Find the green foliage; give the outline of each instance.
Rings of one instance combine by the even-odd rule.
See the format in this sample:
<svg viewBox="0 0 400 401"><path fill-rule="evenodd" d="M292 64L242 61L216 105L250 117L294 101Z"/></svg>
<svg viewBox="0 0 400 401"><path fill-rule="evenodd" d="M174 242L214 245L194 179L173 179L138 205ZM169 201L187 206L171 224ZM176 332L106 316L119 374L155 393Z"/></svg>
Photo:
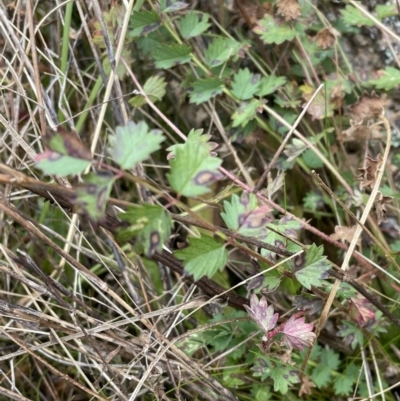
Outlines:
<svg viewBox="0 0 400 401"><path fill-rule="evenodd" d="M74 134L65 132L64 130L60 130L59 132L53 133L47 138L48 150L40 154L35 157L36 166L48 174L59 176L67 176L82 173L91 163L91 153L84 145Z"/></svg>
<svg viewBox="0 0 400 401"><path fill-rule="evenodd" d="M184 2L176 0L160 0L160 6L161 10L163 13L174 12L184 9L189 6L188 5L188 4Z"/></svg>
<svg viewBox="0 0 400 401"><path fill-rule="evenodd" d="M382 76L378 79L374 80L370 80L369 83L370 84L374 86L378 89L388 91L397 88L400 84L400 70L396 68L390 67L386 67L384 71L382 72Z"/></svg>
<svg viewBox="0 0 400 401"><path fill-rule="evenodd" d="M134 4L127 36L122 28L127 8L114 2L101 12L113 52L123 38L122 59L115 71L118 81L104 117L104 123L94 157L73 132L42 133L46 150L35 158L36 166L47 174L68 177L63 184L72 185L63 199L73 199L72 209L96 227L106 224L129 251L139 263L141 275L128 274L133 285L123 295L147 302L153 311L168 305L172 288L176 304L187 298L187 289L176 274L163 278L155 261L164 258L163 266L184 269L203 290L206 276L228 291L230 306L234 297L248 297L251 307L245 304L247 315L223 304L224 316L208 317L222 306L214 303L184 319L186 309L176 310L183 318L176 329L182 340L176 344L196 362L223 361L223 371L213 373L222 386L244 400L292 399L309 384L299 384L299 369L307 354L299 351L314 341L313 323L320 315L324 297L330 292L334 279L327 280L331 266L321 246L309 244L330 234L338 220L348 223L343 212L309 174L316 168L335 194L358 214L362 208L362 199L368 196L357 189L353 174L366 163L361 156L374 151L373 141L386 134L377 116L390 100L398 110L395 92L400 86L400 70L392 66L380 66L364 57L362 69L352 66L355 50L353 34L363 35L375 23L350 4L333 14L329 3L294 2L291 10L284 1L253 1L246 10L254 32L248 32L249 24L225 5L214 10L208 3L171 0L139 1ZM62 101L54 113L74 127L74 115L82 111L76 129L87 144L91 143L96 111L104 91L100 77L93 89L91 77L99 77L98 65L87 61L100 57L106 77L111 73L112 65L100 22L94 22L93 41L99 48L99 55L86 54L91 48L85 37L79 37L81 55L72 54L78 47L68 45L69 34L65 17L62 62ZM357 354L349 356L315 344L305 371L315 385L309 399L348 397L364 379L358 376ZM356 298L357 292L349 283L341 283L336 299L342 304L343 315L329 314L331 332L351 350L377 339L385 324L382 314ZM20 138L12 144L13 154L3 158L24 169L27 165L25 142L36 152L41 148L32 132L25 133L25 106L9 113ZM309 106L297 128L330 163L323 162L295 132L272 166L268 166L290 128L321 82L324 86ZM398 186L393 173L400 164L396 151L400 141L395 131L390 141L392 170L387 164L380 192L398 198ZM395 291L388 281L371 276L371 289L380 288L375 297L393 308ZM362 246L363 254L397 277L397 271L383 250ZM379 21L397 15L397 6L388 3L369 10ZM305 251L289 262L284 255L254 245L254 239L290 252ZM249 192L264 171L272 168L257 196ZM399 245L382 229L393 257L398 258ZM234 232L224 244L217 236L220 224ZM125 66L131 67L146 96L137 92ZM385 345L379 362L393 362L392 348ZM106 134L129 115L138 122L116 127L116 135ZM126 208L115 224L105 212ZM51 105L45 98L46 119L56 121ZM387 344L396 346L395 328L390 327ZM113 248L115 261L110 261L111 273L122 266ZM342 257L341 249L328 249L331 260ZM101 241L96 237L93 248L103 258ZM20 86L28 91L29 99L38 98L29 84ZM99 281L107 276L107 285L114 279L95 268ZM69 177L84 172L91 164L94 172L82 177ZM55 92L45 81L41 81L45 94ZM213 393L208 387L204 391L217 400L225 395ZM108 312L110 321L119 313L117 306ZM88 87L75 78L76 66ZM179 142L180 132L189 132L186 142ZM119 367L125 356L114 353ZM114 176L102 170L115 171L115 163L120 170ZM355 149L360 157L349 157L350 149ZM74 69L67 69L69 59L74 59ZM50 222L45 210L40 222ZM379 91L361 94L365 87ZM34 209L21 204L25 214ZM123 393L131 394L128 380ZM343 179L350 185L353 191L346 191ZM88 240L95 236L84 227ZM107 305L102 303L102 314L107 315ZM113 398L108 386L104 397ZM159 253L168 247L174 254ZM53 232L60 225L51 221ZM44 263L53 263L54 253ZM231 289L238 281L246 284ZM8 133L2 138L8 147ZM157 105L150 108L146 98ZM149 129L150 123L161 130ZM62 225L64 236L68 222ZM112 188L115 199L109 199ZM195 327L190 336L184 334ZM167 383L172 390L176 383ZM329 13L329 19L320 18Z"/></svg>
<svg viewBox="0 0 400 401"><path fill-rule="evenodd" d="M237 360L243 356L246 350L245 340L258 328L253 322L246 320L234 320L235 319L242 319L247 315L243 312L239 311L233 311L227 316L218 313L210 322L217 322L228 318L232 319L235 323L225 323L217 326L204 332L204 338L207 344L212 346L217 351L223 352L232 349L229 355L233 360ZM239 347L238 344L242 344Z"/></svg>
<svg viewBox="0 0 400 401"><path fill-rule="evenodd" d="M64 176L73 175L81 173L89 166L91 162L86 160L76 158L65 155L60 154L56 152L50 151L46 151L39 155L35 158L36 166L45 172L46 174L60 176Z"/></svg>
<svg viewBox="0 0 400 401"><path fill-rule="evenodd" d="M193 82L189 88L188 87L189 92L190 102L191 103L199 104L209 100L214 97L223 92L224 85L224 81L219 78L213 78L209 77L204 79Z"/></svg>
<svg viewBox="0 0 400 401"><path fill-rule="evenodd" d="M164 243L169 239L172 226L172 219L162 206L145 204L143 205L130 207L125 213L121 213L119 216L121 220L129 222L130 226L120 230L119 237L122 241L127 241L135 237L144 248L145 253L149 257L153 255L156 251L161 251Z"/></svg>
<svg viewBox="0 0 400 401"><path fill-rule="evenodd" d="M284 22L278 23L273 17L268 14L265 14L262 20L258 21L258 24L252 30L259 35L264 42L270 44L274 43L277 44L281 44L286 41L290 41L294 39L296 35L296 30L292 29L288 22Z"/></svg>
<svg viewBox="0 0 400 401"><path fill-rule="evenodd" d="M227 262L228 254L225 246L209 236L203 236L200 238L190 238L190 246L182 250L177 251L173 254L178 258L184 261L184 265L185 271L192 275L195 281L199 280L202 276L212 277L218 270L222 270Z"/></svg>
<svg viewBox="0 0 400 401"><path fill-rule="evenodd" d="M116 137L109 136L110 145L108 152L113 159L121 168L126 169L134 168L136 164L146 159L154 152L160 148L160 145L165 139L160 130L149 130L146 122L142 121L138 123L128 122L124 127L118 126L116 129Z"/></svg>
<svg viewBox="0 0 400 401"><path fill-rule="evenodd" d="M336 377L334 383L334 390L337 395L349 395L353 393L355 383L357 383L360 372L360 367L352 364L345 369L343 373L337 372L339 373Z"/></svg>
<svg viewBox="0 0 400 401"><path fill-rule="evenodd" d="M268 378L272 379L274 386L274 391L283 394L287 393L290 385L297 383L299 383L299 373L293 367L289 365L285 365L271 360L267 357L261 356L257 361L253 369L255 373L253 375L257 377L260 377L263 382Z"/></svg>
<svg viewBox="0 0 400 401"><path fill-rule="evenodd" d="M286 78L281 76L282 77L278 77L274 75L270 75L270 76L261 78L259 88L256 94L258 96L263 97L275 92L277 89L286 83Z"/></svg>
<svg viewBox="0 0 400 401"><path fill-rule="evenodd" d="M162 99L166 93L166 89L167 83L164 77L157 76L153 76L148 79L143 86L143 91L153 103L162 100ZM136 107L140 107L147 103L146 102L145 98L141 95L136 95L129 100L129 105Z"/></svg>
<svg viewBox="0 0 400 401"><path fill-rule="evenodd" d="M287 366L279 364L277 366L269 371L269 376L273 379L274 385L274 391L278 391L282 394L286 394L290 386L299 382L298 372L294 371L291 366Z"/></svg>
<svg viewBox="0 0 400 401"><path fill-rule="evenodd" d="M265 208L260 208L256 212L258 203L255 195L251 193L243 192L241 197L235 194L231 196L231 201L224 201L224 208L225 212L221 213L221 216L228 228L245 235L256 235L265 225L269 221L265 217Z"/></svg>
<svg viewBox="0 0 400 401"><path fill-rule="evenodd" d="M397 15L398 12L396 7L395 4L388 4L386 5L377 5L375 9L377 16L379 20Z"/></svg>
<svg viewBox="0 0 400 401"><path fill-rule="evenodd" d="M176 149L180 149L184 150L187 143L192 142L197 143L204 147L209 153L215 148L216 144L212 142L208 142L211 136L206 134L203 135L203 129L199 129L197 130L193 129L189 132L186 143L181 144L177 144L170 146L170 147L166 149L171 152L169 156L169 158L173 157L175 155Z"/></svg>
<svg viewBox="0 0 400 401"><path fill-rule="evenodd" d="M171 171L167 176L169 182L172 188L179 194L185 196L194 196L203 195L211 190L207 187L221 177L218 172L218 168L223 161L219 158L210 156L209 152L202 143L195 141L189 141L183 146L175 149L175 158L170 161Z"/></svg>
<svg viewBox="0 0 400 401"><path fill-rule="evenodd" d="M361 11L355 7L350 5L347 5L346 7L342 12L343 21L347 24L350 25L363 26L373 26L376 24L371 19L363 15Z"/></svg>
<svg viewBox="0 0 400 401"><path fill-rule="evenodd" d="M282 248L286 248L291 242L287 238L297 238L297 231L302 227L300 223L288 217L284 217L279 220L272 222L268 223L266 235L258 237L260 240L268 244L278 247ZM273 252L262 248L261 253L262 255L273 260L276 258L276 254ZM296 247L291 249L292 252L297 252L302 248Z"/></svg>
<svg viewBox="0 0 400 401"><path fill-rule="evenodd" d="M312 373L311 377L313 381L318 388L326 387L332 379L332 372L336 372L339 366L340 362L339 355L330 349L323 349L320 356L319 361L317 365L314 369Z"/></svg>
<svg viewBox="0 0 400 401"><path fill-rule="evenodd" d="M265 386L260 385L256 385L251 388L251 392L253 399L255 399L257 401L266 401L272 398L272 394L269 388Z"/></svg>
<svg viewBox="0 0 400 401"><path fill-rule="evenodd" d="M129 36L134 37L147 34L155 30L160 26L161 20L159 14L153 10L149 11L145 10L140 12L138 11L133 12L132 16L130 21L132 29Z"/></svg>
<svg viewBox="0 0 400 401"><path fill-rule="evenodd" d="M156 48L152 54L153 59L155 60L155 64L157 68L163 69L167 69L177 65L183 64L189 62L191 58L191 50L190 46L184 45L174 44L169 45L164 45Z"/></svg>
<svg viewBox="0 0 400 401"><path fill-rule="evenodd" d="M314 191L309 191L306 195L303 200L304 206L304 208L308 209L311 211L315 212L317 209L319 204L323 201L323 197L318 193Z"/></svg>
<svg viewBox="0 0 400 401"><path fill-rule="evenodd" d="M338 332L338 336L344 337L347 345L351 345L351 348L354 349L359 345L362 346L364 342L364 335L362 331L355 323L348 321L343 321Z"/></svg>
<svg viewBox="0 0 400 401"><path fill-rule="evenodd" d="M232 127L242 126L243 127L256 117L257 112L259 112L263 104L261 100L252 99L251 101L241 103L237 111L231 115L233 120Z"/></svg>
<svg viewBox="0 0 400 401"><path fill-rule="evenodd" d="M188 39L199 35L208 30L211 25L208 23L209 15L207 14L200 15L192 11L187 13L184 17L180 19L179 23L180 33L184 39Z"/></svg>
<svg viewBox="0 0 400 401"><path fill-rule="evenodd" d="M323 246L317 247L314 243L305 253L305 261L304 258L304 254L294 261L295 275L297 279L303 286L309 290L311 289L311 286L321 287L323 284L322 280L328 277L327 271L331 268L331 264L323 254Z"/></svg>
<svg viewBox="0 0 400 401"><path fill-rule="evenodd" d="M317 169L323 167L324 163L323 162L319 157L320 156L316 155L314 151L310 149L306 149L302 154L302 158L308 167L309 167L313 169Z"/></svg>
<svg viewBox="0 0 400 401"><path fill-rule="evenodd" d="M223 37L215 37L204 53L206 65L210 67L215 67L224 63L231 57L237 57L239 51L241 47L240 43L234 40Z"/></svg>
<svg viewBox="0 0 400 401"><path fill-rule="evenodd" d="M260 76L257 74L252 74L247 67L246 69L241 69L234 75L232 83L232 92L235 97L241 100L247 100L253 98L254 94L258 92L260 85Z"/></svg>
<svg viewBox="0 0 400 401"><path fill-rule="evenodd" d="M111 174L105 173L89 173L83 177L83 184L81 184L77 187L76 196L74 200L77 210L81 213L87 214L92 221L97 222L104 218L105 214L106 204L113 184L115 179Z"/></svg>
<svg viewBox="0 0 400 401"><path fill-rule="evenodd" d="M163 46L166 44L172 44L172 37L168 30L164 26L160 26L157 30L145 35L135 39L135 41L143 56L146 56L150 54L158 47Z"/></svg>

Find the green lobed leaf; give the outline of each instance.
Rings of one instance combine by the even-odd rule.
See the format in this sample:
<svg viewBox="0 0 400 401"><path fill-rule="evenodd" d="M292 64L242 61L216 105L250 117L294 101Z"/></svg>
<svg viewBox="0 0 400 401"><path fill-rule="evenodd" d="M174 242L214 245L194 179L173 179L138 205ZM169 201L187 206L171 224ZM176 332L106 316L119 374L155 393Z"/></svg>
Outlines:
<svg viewBox="0 0 400 401"><path fill-rule="evenodd" d="M167 82L165 82L165 78L156 75L148 78L146 82L143 86L143 90L152 102L154 103L161 100L166 93ZM129 101L129 105L136 107L140 107L146 103L146 99L140 94L133 97Z"/></svg>
<svg viewBox="0 0 400 401"><path fill-rule="evenodd" d="M212 277L218 270L222 270L227 263L228 253L225 246L209 236L203 236L200 238L191 238L189 247L175 252L174 255L179 259L184 261L184 265L185 271L192 275L195 281L199 280L202 276Z"/></svg>
<svg viewBox="0 0 400 401"><path fill-rule="evenodd" d="M189 142L196 142L202 145L209 153L213 150L219 145L214 142L209 142L211 135L207 134L203 134L204 129L192 129L189 133L186 142L182 144L176 144L169 147L167 149L170 153L167 155L168 159L173 158L175 155L176 149L181 148L179 149L184 149L185 145Z"/></svg>
<svg viewBox="0 0 400 401"><path fill-rule="evenodd" d="M308 167L315 169L322 168L324 164L324 163L320 158L312 149L306 149L301 156L301 157Z"/></svg>
<svg viewBox="0 0 400 401"><path fill-rule="evenodd" d="M284 249L286 248L286 238L272 230L268 230L266 236L259 238L262 241L268 244ZM270 251L266 249L261 249L261 255L266 257L272 260L275 260L277 256L275 252ZM268 225L276 228L276 225L271 225L271 223Z"/></svg>
<svg viewBox="0 0 400 401"><path fill-rule="evenodd" d="M324 201L323 197L320 193L313 191L309 191L303 199L304 208L309 210L313 212L316 212L318 208L320 208L322 204L323 205L324 205Z"/></svg>
<svg viewBox="0 0 400 401"><path fill-rule="evenodd" d="M369 18L365 16L364 15L360 10L353 6L349 5L347 5L345 9L341 11L342 15L342 19L345 23L349 25L362 26L362 25L369 26L374 26L375 24L376 23Z"/></svg>
<svg viewBox="0 0 400 401"><path fill-rule="evenodd" d="M224 82L219 78L206 77L208 78L198 80L192 83L190 88L188 88L189 91L190 103L200 104L218 95L223 92Z"/></svg>
<svg viewBox="0 0 400 401"><path fill-rule="evenodd" d="M270 14L265 14L263 18L259 20L257 24L253 29L254 32L258 34L265 43L270 43L281 44L286 41L290 41L294 39L296 35L296 31L286 22L278 23Z"/></svg>
<svg viewBox="0 0 400 401"><path fill-rule="evenodd" d="M339 367L340 361L339 355L330 349L323 349L321 354L320 361L316 366L312 373L311 377L316 386L319 388L325 387L330 381L332 377L332 372L336 372L338 367Z"/></svg>
<svg viewBox="0 0 400 401"><path fill-rule="evenodd" d="M287 366L280 364L276 364L278 365L271 369L268 376L272 378L274 382L274 391L278 391L282 394L286 394L288 392L289 386L300 382L298 374L291 365Z"/></svg>
<svg viewBox="0 0 400 401"><path fill-rule="evenodd" d="M257 199L255 195L247 192L243 192L240 198L237 194L233 194L230 201L224 201L224 212L221 213L221 216L228 228L244 235L255 236L262 232L266 225L270 220L266 215L271 209L267 206L258 207Z"/></svg>
<svg viewBox="0 0 400 401"><path fill-rule="evenodd" d="M160 7L161 11L165 13L178 11L186 8L190 5L181 1L173 0L161 0L160 3Z"/></svg>
<svg viewBox="0 0 400 401"><path fill-rule="evenodd" d="M150 257L157 251L161 251L164 243L168 240L173 224L171 217L165 210L164 208L158 205L153 205L145 204L138 206L132 206L124 213L119 214L119 218L124 221L128 221L131 225L130 227L122 229L119 234L119 238L126 241L134 237L141 243L147 256Z"/></svg>
<svg viewBox="0 0 400 401"><path fill-rule="evenodd" d="M244 68L246 69L241 69L234 75L232 83L232 92L234 96L240 100L246 100L251 99L258 90L260 86L260 74L252 74L248 68Z"/></svg>
<svg viewBox="0 0 400 401"><path fill-rule="evenodd" d="M129 169L134 168L136 164L148 158L150 154L161 148L160 145L165 139L160 130L150 130L144 121L137 123L130 121L123 127L119 125L116 129L116 136L109 137L110 145L108 151L113 160L123 169Z"/></svg>
<svg viewBox="0 0 400 401"><path fill-rule="evenodd" d="M47 174L59 176L64 176L82 173L90 165L92 158L91 152L82 142L77 135L70 132L61 127L58 127L57 131L47 134L45 138L44 138L46 145L49 149L35 157L36 166L41 169Z"/></svg>
<svg viewBox="0 0 400 401"><path fill-rule="evenodd" d="M169 182L173 189L179 194L185 196L195 196L202 195L210 191L207 186L221 178L218 168L223 161L219 158L210 156L208 151L204 145L196 141L188 141L183 147L175 149L175 158L170 160L171 172L167 176Z"/></svg>
<svg viewBox="0 0 400 401"><path fill-rule="evenodd" d="M74 203L79 212L87 214L91 220L97 222L104 218L107 203L112 186L116 178L109 173L89 173L83 177L83 183L78 185L76 188L76 195L73 200Z"/></svg>
<svg viewBox="0 0 400 401"><path fill-rule="evenodd" d="M358 382L360 367L355 365L356 364L352 364L347 367L343 373L339 372L335 379L334 386L335 394L339 396L340 395L349 395L353 393L355 384Z"/></svg>
<svg viewBox="0 0 400 401"><path fill-rule="evenodd" d="M60 177L82 173L91 163L90 161L63 155L59 153L49 150L48 150L40 154L35 157L36 166L45 172L46 174L58 176Z"/></svg>
<svg viewBox="0 0 400 401"><path fill-rule="evenodd" d="M191 47L184 44L172 44L170 45L165 45L157 47L152 54L152 56L156 63L155 64L157 68L168 69L175 65L185 64L191 60Z"/></svg>
<svg viewBox="0 0 400 401"><path fill-rule="evenodd" d="M297 233L296 231L302 228L302 224L298 221L290 217L286 216L283 216L275 226L274 229L288 237L297 238Z"/></svg>
<svg viewBox="0 0 400 401"><path fill-rule="evenodd" d="M297 138L293 138L290 144L286 145L286 150L285 148L284 154L288 157L287 161L289 162L293 161L305 151L308 147L303 141Z"/></svg>
<svg viewBox="0 0 400 401"><path fill-rule="evenodd" d="M161 22L160 17L156 11L153 10L149 11L146 10L142 11L133 11L130 21L132 29L133 28L130 32L130 36L134 37L147 34L155 30L160 26Z"/></svg>
<svg viewBox="0 0 400 401"><path fill-rule="evenodd" d="M226 62L229 58L237 56L238 53L241 47L240 43L232 39L221 37L216 37L208 47L204 53L206 65L210 67L215 67Z"/></svg>
<svg viewBox="0 0 400 401"><path fill-rule="evenodd" d="M253 385L251 388L251 393L254 400L259 401L266 401L272 398L272 394L269 388L264 385Z"/></svg>
<svg viewBox="0 0 400 401"><path fill-rule="evenodd" d="M200 15L190 10L185 16L180 19L179 24L180 33L184 39L188 39L199 35L206 31L211 25L208 21L209 19L209 14L204 14Z"/></svg>
<svg viewBox="0 0 400 401"><path fill-rule="evenodd" d="M232 126L235 127L240 126L244 126L250 121L255 118L258 111L262 106L263 104L262 100L253 99L248 102L242 102L240 105L238 110L233 113L232 118L233 121Z"/></svg>
<svg viewBox="0 0 400 401"><path fill-rule="evenodd" d="M184 353L190 357L192 357L195 352L196 352L205 345L205 341L204 337L202 333L192 333L194 334L184 336L182 339L175 342L175 345L184 352Z"/></svg>
<svg viewBox="0 0 400 401"><path fill-rule="evenodd" d="M327 271L331 268L331 263L328 261L326 256L323 256L323 246L317 247L314 243L304 254L300 255L298 259L295 259L294 264L296 269L301 268L300 270L295 270L294 274L299 282L306 288L310 290L312 285L317 287L321 287L323 283L322 280L328 277Z"/></svg>
<svg viewBox="0 0 400 401"><path fill-rule="evenodd" d="M148 55L152 53L157 47L164 46L173 42L173 38L169 32L164 26L160 26L158 30L150 33L144 36L137 38L136 41L138 47L144 55Z"/></svg>
<svg viewBox="0 0 400 401"><path fill-rule="evenodd" d="M359 345L362 346L364 342L364 335L362 331L355 323L348 321L343 321L341 326L339 326L339 330L337 334L338 336L343 337L346 344L347 345L351 345L351 348L354 349Z"/></svg>
<svg viewBox="0 0 400 401"><path fill-rule="evenodd" d="M378 89L388 91L392 89L398 88L400 84L400 70L396 68L392 67L386 67L384 71L383 70L383 75L378 79L374 80L370 80L368 83L374 86Z"/></svg>
<svg viewBox="0 0 400 401"><path fill-rule="evenodd" d="M279 77L274 76L276 75L271 75L267 77L262 77L260 81L260 85L256 95L261 97L266 96L276 91L278 88L286 83L286 77L281 76Z"/></svg>
<svg viewBox="0 0 400 401"><path fill-rule="evenodd" d="M398 13L397 9L395 5L396 4L389 4L385 5L377 5L375 9L375 11L379 20L397 15Z"/></svg>

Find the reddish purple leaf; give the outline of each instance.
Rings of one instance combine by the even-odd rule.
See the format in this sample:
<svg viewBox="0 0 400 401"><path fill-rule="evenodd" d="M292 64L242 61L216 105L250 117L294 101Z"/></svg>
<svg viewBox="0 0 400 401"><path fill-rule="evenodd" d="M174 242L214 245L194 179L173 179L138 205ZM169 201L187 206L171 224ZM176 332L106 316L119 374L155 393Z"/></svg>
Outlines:
<svg viewBox="0 0 400 401"><path fill-rule="evenodd" d="M364 298L351 298L349 314L357 323L361 327L363 327L376 319L376 314L368 300Z"/></svg>
<svg viewBox="0 0 400 401"><path fill-rule="evenodd" d="M268 306L267 301L265 297L262 297L259 301L257 295L253 294L250 300L250 307L244 305L247 311L254 321L258 324L267 332L273 329L277 322L279 316L278 312L274 314L274 309L272 305Z"/></svg>
<svg viewBox="0 0 400 401"><path fill-rule="evenodd" d="M309 323L305 323L305 319L306 318L302 317L298 319L293 315L286 323L282 329L282 332L285 345L291 350L295 347L301 351L304 347L311 346L316 335L312 332L313 328L313 324Z"/></svg>

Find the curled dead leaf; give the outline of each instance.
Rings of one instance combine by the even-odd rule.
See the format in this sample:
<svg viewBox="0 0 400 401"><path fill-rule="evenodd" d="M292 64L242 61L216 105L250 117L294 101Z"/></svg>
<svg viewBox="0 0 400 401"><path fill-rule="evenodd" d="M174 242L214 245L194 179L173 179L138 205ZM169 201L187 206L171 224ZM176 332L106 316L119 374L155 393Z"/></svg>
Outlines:
<svg viewBox="0 0 400 401"><path fill-rule="evenodd" d="M360 182L360 188L368 187L368 186L372 189L376 183L376 179L378 170L383 164L383 159L379 153L376 160L375 160L367 156L366 161L365 168L359 168L360 175L355 178Z"/></svg>
<svg viewBox="0 0 400 401"><path fill-rule="evenodd" d="M348 106L349 114L352 119L358 121L366 119L370 119L375 118L380 116L384 107L388 105L390 101L387 98L386 94L378 96L373 90L369 95L366 91L359 100L355 104Z"/></svg>
<svg viewBox="0 0 400 401"><path fill-rule="evenodd" d="M302 383L298 394L300 398L303 395L311 395L312 393L312 388L315 387L314 383L310 380L308 376L303 376L301 380L302 382Z"/></svg>
<svg viewBox="0 0 400 401"><path fill-rule="evenodd" d="M248 2L244 4L244 8L251 23L255 24L264 17L265 14L273 15L273 4L271 3L255 4L252 2Z"/></svg>
<svg viewBox="0 0 400 401"><path fill-rule="evenodd" d="M382 222L385 222L387 221L386 212L387 214L386 206L385 204L391 203L394 197L388 196L385 197L381 192L378 192L377 195L375 202L375 210L377 218L377 222L379 226Z"/></svg>
<svg viewBox="0 0 400 401"><path fill-rule="evenodd" d="M332 27L328 27L330 28L325 28L318 32L315 38L315 40L317 44L320 48L324 50L330 48L334 45L336 38L341 35L340 34L337 30Z"/></svg>
<svg viewBox="0 0 400 401"><path fill-rule="evenodd" d="M331 234L330 236L332 239L337 241L344 240L350 243L351 243L352 240L355 234L356 228L357 230L357 225L355 225L350 227L342 226L335 226L335 233ZM361 242L361 238L357 241L357 245L360 246Z"/></svg>
<svg viewBox="0 0 400 401"><path fill-rule="evenodd" d="M286 21L294 20L298 18L301 14L299 4L297 0L278 0L277 5L277 14L282 15Z"/></svg>
<svg viewBox="0 0 400 401"><path fill-rule="evenodd" d="M338 138L343 142L352 141L360 142L364 142L371 139L382 139L382 134L378 128L378 124L368 125L363 125L361 120L359 121L350 120L350 127L346 130L342 131L342 135Z"/></svg>

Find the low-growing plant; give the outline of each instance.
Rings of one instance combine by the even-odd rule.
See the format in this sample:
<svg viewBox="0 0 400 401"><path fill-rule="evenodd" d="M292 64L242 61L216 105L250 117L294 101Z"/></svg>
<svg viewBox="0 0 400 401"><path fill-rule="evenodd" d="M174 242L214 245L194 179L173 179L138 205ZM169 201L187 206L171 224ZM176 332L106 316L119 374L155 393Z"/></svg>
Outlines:
<svg viewBox="0 0 400 401"><path fill-rule="evenodd" d="M40 109L40 135L31 141L19 134L29 115L29 128L37 120L29 102L5 126L14 136L4 136L4 153L9 160L0 166L0 183L25 189L56 205L28 208L15 196L0 201L1 212L18 225L14 233L4 230L2 270L10 277L3 284L9 293L0 308L15 328L26 327L30 335L11 333L4 322L1 328L3 341L19 345L20 352L6 354L1 360L15 358L21 366L20 381L28 369L31 383L39 372L44 383L37 386L37 392L58 393L49 379L54 375L72 384L82 399L222 399L226 400L311 399L396 399L387 392L399 368L396 360L400 322L398 311L399 250L398 237L398 147L396 90L400 84L400 66L356 68L352 38L379 32L397 63L398 36L386 25L399 17L394 3L368 9L352 0L342 5L293 0L233 2L188 2L169 0L112 2L107 9L95 1L90 29L80 3L65 8L61 64L51 61L52 71L63 71L52 96L47 94L47 77L38 76L37 44L31 36L32 58L28 65ZM79 39L80 51L67 43L75 23L89 35ZM23 320L33 314L31 324L43 325L51 334L47 343ZM16 390L33 399L35 385L24 394L18 383L0 391L16 397ZM44 4L26 14L29 22L46 17ZM79 51L92 56L93 64L78 58ZM76 395L63 387L59 399ZM46 43L50 34L42 24L40 31ZM23 367L29 354L36 366ZM8 381L10 367L1 367ZM35 301L37 291L44 308ZM36 255L36 243L44 256ZM39 55L48 64L45 51ZM18 12L12 4L8 13ZM71 244L78 254L71 255Z"/></svg>

